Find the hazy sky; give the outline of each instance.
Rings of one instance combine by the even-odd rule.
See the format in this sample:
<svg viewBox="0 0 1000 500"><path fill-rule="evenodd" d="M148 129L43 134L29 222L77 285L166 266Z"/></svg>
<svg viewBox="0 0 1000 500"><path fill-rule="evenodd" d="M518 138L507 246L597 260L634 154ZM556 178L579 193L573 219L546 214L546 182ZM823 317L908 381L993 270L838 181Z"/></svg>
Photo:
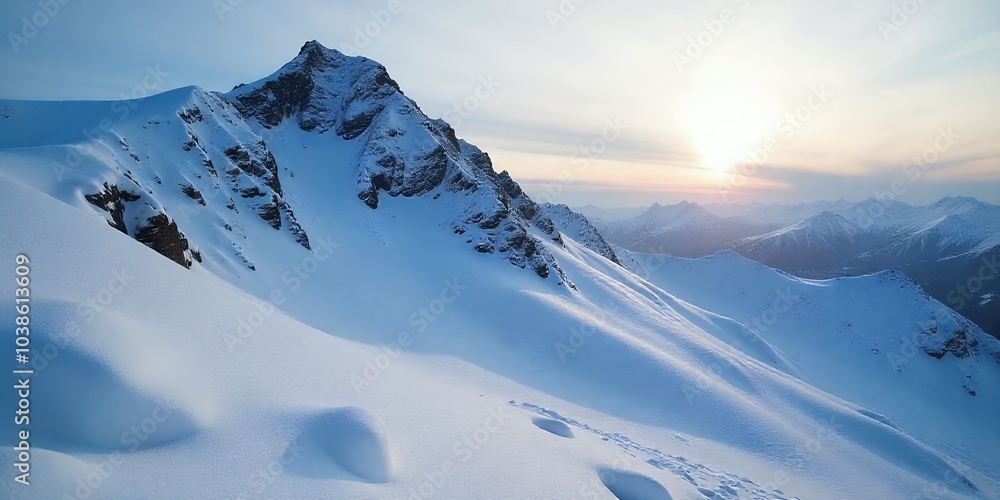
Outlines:
<svg viewBox="0 0 1000 500"><path fill-rule="evenodd" d="M353 51L382 62L405 91L428 115L449 119L461 136L490 153L498 170L507 169L533 196L560 203L617 206L686 200L792 202L842 198L859 200L879 193L918 205L948 195L969 195L1000 204L1000 2L993 0L846 0L823 2L801 0L623 1L597 0L510 0L502 2L449 2L425 0L350 2L236 0L151 2L51 0L60 7L45 14L38 1L3 1L0 11L6 45L0 48L0 99L114 99L131 94L151 69L166 75L157 91L193 84L220 91L264 77L295 56L303 42L314 38L329 47Z"/></svg>

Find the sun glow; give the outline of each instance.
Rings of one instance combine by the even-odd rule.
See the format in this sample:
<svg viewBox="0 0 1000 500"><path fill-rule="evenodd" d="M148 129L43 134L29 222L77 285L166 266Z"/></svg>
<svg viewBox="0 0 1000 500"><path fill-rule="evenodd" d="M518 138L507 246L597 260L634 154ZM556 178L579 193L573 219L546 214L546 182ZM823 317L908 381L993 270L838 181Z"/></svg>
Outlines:
<svg viewBox="0 0 1000 500"><path fill-rule="evenodd" d="M677 118L678 123L692 140L703 166L719 174L727 171L735 165L749 161L748 150L757 146L772 133L773 107L762 94L737 82L698 87L687 93L680 107Z"/></svg>

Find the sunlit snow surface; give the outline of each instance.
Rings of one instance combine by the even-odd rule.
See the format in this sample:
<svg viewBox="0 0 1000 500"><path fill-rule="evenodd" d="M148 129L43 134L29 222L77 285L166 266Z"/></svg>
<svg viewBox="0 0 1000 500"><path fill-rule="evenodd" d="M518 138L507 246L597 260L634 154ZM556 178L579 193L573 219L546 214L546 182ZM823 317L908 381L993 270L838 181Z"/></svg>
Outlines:
<svg viewBox="0 0 1000 500"><path fill-rule="evenodd" d="M999 494L997 463L998 365L984 335L976 357L937 359L901 344L916 332L907 328L939 312L912 284L889 275L825 282L795 280L727 253L700 260L655 262L640 254L628 260L643 279L576 242L568 230L560 242L531 229L576 288L472 249L450 226L471 201L462 195L384 197L375 211L357 199L354 142L289 126L275 132L244 121L221 100L197 132L209 155L233 141L265 139L277 162L284 197L310 239L310 252L284 226L276 231L239 198L234 212L212 187L199 156L182 148L188 139L176 112L212 96L190 87L147 99L89 149L80 134L110 103L10 103L0 118L1 261L13 271L14 254L30 255L32 272L32 486L16 484L10 467L0 492L3 498L602 498L933 498L994 497ZM126 186L125 170L141 184L155 183L152 209L168 211L204 259L187 270L107 225L105 214L83 199L108 180ZM786 288L804 298L763 331L752 324ZM12 464L17 425L7 417L0 426L3 460ZM67 171L52 167L72 149L84 149L81 163ZM184 182L198 187L208 202L203 206L179 189ZM1 405L14 413L16 393L0 390ZM942 326L960 325L962 318L936 316ZM12 325L13 308L4 308L0 320ZM887 360L898 349L903 363L897 367ZM134 152L138 164L122 163Z"/></svg>

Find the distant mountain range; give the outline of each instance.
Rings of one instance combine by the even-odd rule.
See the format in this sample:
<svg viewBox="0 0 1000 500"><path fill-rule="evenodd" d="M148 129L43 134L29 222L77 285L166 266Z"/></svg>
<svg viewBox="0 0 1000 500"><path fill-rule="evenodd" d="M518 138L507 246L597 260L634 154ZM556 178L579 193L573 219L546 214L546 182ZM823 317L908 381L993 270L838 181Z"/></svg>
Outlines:
<svg viewBox="0 0 1000 500"><path fill-rule="evenodd" d="M1000 207L968 197L949 197L927 206L912 206L903 202L870 198L856 204L842 200L794 205L732 205L714 204L707 207L687 202L665 206L655 204L640 214L619 220L601 219L602 214L590 207L578 209L594 216L594 224L609 242L631 251L685 257L700 257L722 250L730 250L769 266L806 278L825 278L866 274L897 268L912 277L933 296L975 321L994 336L1000 336L1000 283L997 259L1000 255Z"/></svg>

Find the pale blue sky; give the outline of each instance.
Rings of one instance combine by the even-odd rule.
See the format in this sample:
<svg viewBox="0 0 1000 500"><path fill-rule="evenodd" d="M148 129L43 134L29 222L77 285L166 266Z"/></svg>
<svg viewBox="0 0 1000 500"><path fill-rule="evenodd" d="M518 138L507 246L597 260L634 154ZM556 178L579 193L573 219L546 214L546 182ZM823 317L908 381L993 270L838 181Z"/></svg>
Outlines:
<svg viewBox="0 0 1000 500"><path fill-rule="evenodd" d="M0 48L0 99L112 99L127 95L153 67L166 74L161 90L192 84L223 91L269 74L293 57L305 40L315 39L332 49L354 45L361 54L380 61L426 113L454 121L458 134L490 152L498 169L507 169L535 196L566 204L633 205L683 200L792 202L842 198L857 200L901 186L900 200L920 204L948 195L971 195L1000 204L1000 3L993 0L899 1L712 0L707 2L578 0L515 0L504 2L442 2L407 0L350 2L236 0L152 2L70 0L53 15L42 14L37 1L5 2L0 8L6 44ZM946 146L927 155L938 158L924 169L903 164L936 144ZM773 149L759 167L736 172L765 144ZM805 120L784 118L797 111ZM366 29L375 37L357 38ZM475 111L454 111L465 104ZM593 159L582 160L580 147Z"/></svg>

